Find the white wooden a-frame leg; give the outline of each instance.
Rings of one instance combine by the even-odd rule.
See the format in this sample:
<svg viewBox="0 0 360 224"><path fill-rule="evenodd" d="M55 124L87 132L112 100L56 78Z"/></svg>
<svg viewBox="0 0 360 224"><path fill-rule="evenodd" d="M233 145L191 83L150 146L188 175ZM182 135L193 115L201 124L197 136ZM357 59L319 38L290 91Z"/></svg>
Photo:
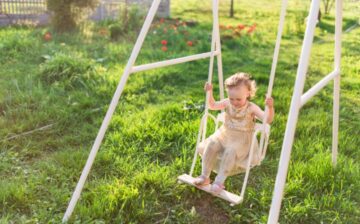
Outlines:
<svg viewBox="0 0 360 224"><path fill-rule="evenodd" d="M303 90L310 57L310 52L313 40L316 23L320 5L320 0L312 0L311 5L309 19L307 23L303 44L298 67L293 96L292 97L291 104L284 137L280 159L278 171L275 184L271 207L268 219L268 224L276 224L278 220L284 188L286 180L290 158L296 126L298 118L299 111L301 106L301 97L303 93Z"/></svg>
<svg viewBox="0 0 360 224"><path fill-rule="evenodd" d="M339 72L337 76L334 78L333 97L333 119L332 154L332 161L334 167L337 162L338 146L338 138L339 116L339 111L340 89L340 78L341 50L341 46L342 24L342 0L336 0L336 6L335 29L335 41L334 64L334 70Z"/></svg>
<svg viewBox="0 0 360 224"><path fill-rule="evenodd" d="M131 72L131 70L135 62L145 38L148 31L159 6L161 0L154 0L150 8L146 18L136 42L122 76L107 112L96 138L87 161L75 190L72 196L71 200L63 217L62 222L67 222L71 215L79 198L85 182L89 173L95 158L104 136L107 128L110 122L112 116L115 110L127 80Z"/></svg>

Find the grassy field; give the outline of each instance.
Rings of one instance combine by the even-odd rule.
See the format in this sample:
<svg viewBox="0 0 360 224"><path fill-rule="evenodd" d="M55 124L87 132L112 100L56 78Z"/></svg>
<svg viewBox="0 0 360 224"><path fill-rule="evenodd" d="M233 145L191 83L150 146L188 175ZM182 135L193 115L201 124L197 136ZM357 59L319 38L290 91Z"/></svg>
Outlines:
<svg viewBox="0 0 360 224"><path fill-rule="evenodd" d="M209 59L134 74L130 77L107 132L70 223L266 223L271 200L303 36L309 1L290 1L273 92L276 112L267 156L262 165L252 170L244 202L232 208L228 203L188 186L177 184L177 176L190 170L204 99L203 85L207 78ZM43 35L47 28L12 27L0 28L0 223L60 223L118 82L132 50L138 30L127 34L117 41L111 41L108 34L109 23L85 25L82 32L61 35L54 33L52 41L43 41ZM347 0L344 5L343 41L338 165L334 169L331 164L332 84L325 88L304 107L299 118L279 223L360 223L360 130L360 45L360 28L355 26L359 20L360 2ZM261 0L255 2L235 1L235 18L228 18L229 5L227 1L221 3L220 14L224 73L226 77L238 71L245 71L252 74L258 85L258 92L254 101L262 106L267 88L280 8L279 2ZM156 21L145 42L136 64L140 64L210 51L211 1L183 1L171 1L172 20ZM305 91L333 69L334 9L330 15L325 15L316 30ZM229 191L239 193L243 175L228 178L226 186ZM182 26L182 21L196 21L195 26ZM247 29L256 22L256 28L251 34L247 34ZM161 40L167 40L167 49L162 49ZM247 27L243 30L234 29L241 24ZM195 174L199 174L201 166L198 162Z"/></svg>

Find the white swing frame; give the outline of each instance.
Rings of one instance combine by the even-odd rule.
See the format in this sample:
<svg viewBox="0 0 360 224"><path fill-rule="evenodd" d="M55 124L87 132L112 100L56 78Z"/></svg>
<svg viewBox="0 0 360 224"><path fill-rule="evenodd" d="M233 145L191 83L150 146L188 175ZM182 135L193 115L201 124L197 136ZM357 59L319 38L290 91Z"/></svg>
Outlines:
<svg viewBox="0 0 360 224"><path fill-rule="evenodd" d="M328 75L304 94L302 95L305 79L315 27L317 14L320 5L319 0L313 0L311 4L310 14L304 38L303 46L298 67L297 76L284 138L283 144L270 212L269 213L268 223L273 224L277 223L279 217L280 209L287 173L297 120L300 108L312 97L334 78L333 136L332 149L332 160L334 165L336 164L338 141L339 103L340 79L341 44L342 12L342 0L336 0L335 44L335 50L334 71ZM102 141L106 131L124 88L130 74L151 69L163 67L210 57L209 76L208 82L211 81L211 76L214 56L217 56L220 95L220 99L224 99L223 88L223 81L221 51L218 17L218 0L213 0L213 15L214 23L212 35L211 52L203 53L190 56L137 66L134 66L137 57L160 3L160 0L154 0L149 10L132 52L103 121L91 150L89 156L62 220L63 223L68 221L75 207ZM278 56L282 31L285 18L287 4L287 0L282 0L282 6L273 60L268 89L267 96L271 96L272 89ZM267 144L265 140L266 125L262 125L260 147L263 148L263 144ZM204 128L206 131L206 125L207 119L204 120ZM265 116L264 121L267 120L266 115L267 108L265 108ZM266 154L266 146L262 154ZM207 108L205 115L209 115ZM206 102L209 97L207 93ZM247 185L245 180L243 184Z"/></svg>

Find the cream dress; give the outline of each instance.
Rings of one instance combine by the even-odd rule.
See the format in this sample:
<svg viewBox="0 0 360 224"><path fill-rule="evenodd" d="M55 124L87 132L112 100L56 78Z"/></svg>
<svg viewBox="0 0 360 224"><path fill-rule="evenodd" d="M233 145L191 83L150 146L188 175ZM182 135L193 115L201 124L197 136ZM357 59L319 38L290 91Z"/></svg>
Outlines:
<svg viewBox="0 0 360 224"><path fill-rule="evenodd" d="M203 142L199 144L198 152L202 155L202 174L206 176L210 175L212 169L218 172L217 181L224 182L227 176L234 175L243 172L246 168L255 125L255 118L250 109L251 102L247 102L243 107L237 109L230 104L225 109L225 123L213 134ZM255 141L254 152L251 164L252 166L261 164L261 153L259 149L257 141Z"/></svg>

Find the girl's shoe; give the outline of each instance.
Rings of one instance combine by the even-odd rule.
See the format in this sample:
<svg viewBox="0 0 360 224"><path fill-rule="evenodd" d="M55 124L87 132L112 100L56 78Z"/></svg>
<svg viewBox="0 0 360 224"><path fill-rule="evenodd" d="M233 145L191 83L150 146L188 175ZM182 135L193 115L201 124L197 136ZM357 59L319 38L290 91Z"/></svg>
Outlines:
<svg viewBox="0 0 360 224"><path fill-rule="evenodd" d="M194 182L193 183L198 186L202 186L210 184L210 178L207 177L203 175L198 176L200 177L195 178Z"/></svg>
<svg viewBox="0 0 360 224"><path fill-rule="evenodd" d="M211 187L211 191L215 194L220 194L223 189L225 189L225 188L224 184L216 182L214 182Z"/></svg>

